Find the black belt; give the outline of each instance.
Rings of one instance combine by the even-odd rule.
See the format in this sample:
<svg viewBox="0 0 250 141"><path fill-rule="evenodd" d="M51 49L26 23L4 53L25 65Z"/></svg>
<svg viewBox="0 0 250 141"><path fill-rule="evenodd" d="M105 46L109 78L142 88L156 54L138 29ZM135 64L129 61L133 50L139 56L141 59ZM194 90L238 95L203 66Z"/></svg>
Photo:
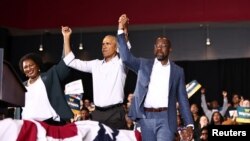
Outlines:
<svg viewBox="0 0 250 141"><path fill-rule="evenodd" d="M95 110L96 109L100 111L105 111L118 107L120 107L124 104L120 103L117 103L119 104L116 104L108 106L103 107L95 106Z"/></svg>
<svg viewBox="0 0 250 141"><path fill-rule="evenodd" d="M158 112L167 111L168 108L167 107L155 108L145 108L144 106L144 111L149 112Z"/></svg>

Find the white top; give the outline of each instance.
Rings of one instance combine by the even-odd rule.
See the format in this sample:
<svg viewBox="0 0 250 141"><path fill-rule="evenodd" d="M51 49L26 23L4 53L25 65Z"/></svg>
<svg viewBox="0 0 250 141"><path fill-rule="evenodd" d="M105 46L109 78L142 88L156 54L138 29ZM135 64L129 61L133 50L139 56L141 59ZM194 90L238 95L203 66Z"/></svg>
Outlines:
<svg viewBox="0 0 250 141"><path fill-rule="evenodd" d="M21 109L23 109L22 114L22 119L31 119L41 121L48 119L53 117L54 120L61 120L59 119L59 115L57 115L55 111L52 107L49 101L46 90L45 86L40 76L39 77L33 84L28 84L26 87L27 91L25 94L25 106Z"/></svg>
<svg viewBox="0 0 250 141"><path fill-rule="evenodd" d="M144 103L144 107L151 108L157 108L164 107L168 107L168 103L169 87L170 69L170 64L168 60L168 63L166 65L162 65L161 62L156 59L155 59L150 78L150 81L147 95Z"/></svg>
<svg viewBox="0 0 250 141"><path fill-rule="evenodd" d="M64 59L66 65L80 71L91 73L92 73L93 89L93 94L94 104L97 106L102 107L120 103L122 103L124 98L124 88L127 70L125 69L125 65L123 65L122 60L117 56L116 56L109 61L107 62L104 60L97 60L99 59L89 61L85 61L77 59L73 59L73 61L66 61L76 57L74 55L71 51Z"/></svg>

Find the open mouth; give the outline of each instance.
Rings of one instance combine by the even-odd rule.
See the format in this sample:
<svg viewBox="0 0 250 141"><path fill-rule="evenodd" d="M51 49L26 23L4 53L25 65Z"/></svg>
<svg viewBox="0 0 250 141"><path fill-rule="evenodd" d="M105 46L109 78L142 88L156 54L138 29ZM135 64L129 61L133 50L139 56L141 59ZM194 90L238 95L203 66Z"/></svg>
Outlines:
<svg viewBox="0 0 250 141"><path fill-rule="evenodd" d="M34 70L30 71L26 74L29 76L33 75L34 71L32 71Z"/></svg>

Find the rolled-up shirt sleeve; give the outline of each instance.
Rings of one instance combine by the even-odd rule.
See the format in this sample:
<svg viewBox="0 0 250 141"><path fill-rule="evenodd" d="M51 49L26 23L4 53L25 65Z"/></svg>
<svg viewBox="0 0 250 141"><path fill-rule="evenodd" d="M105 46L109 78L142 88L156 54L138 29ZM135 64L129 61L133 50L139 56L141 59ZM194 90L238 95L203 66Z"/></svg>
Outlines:
<svg viewBox="0 0 250 141"><path fill-rule="evenodd" d="M67 66L69 65L71 61L75 59L75 54L74 56L73 52L71 52L63 58L64 61Z"/></svg>

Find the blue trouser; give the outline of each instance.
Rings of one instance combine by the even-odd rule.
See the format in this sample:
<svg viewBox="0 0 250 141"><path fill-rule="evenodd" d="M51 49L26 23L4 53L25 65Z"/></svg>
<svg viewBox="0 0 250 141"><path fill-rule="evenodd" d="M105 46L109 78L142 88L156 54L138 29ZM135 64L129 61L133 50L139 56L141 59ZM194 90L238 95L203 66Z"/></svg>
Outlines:
<svg viewBox="0 0 250 141"><path fill-rule="evenodd" d="M146 118L138 120L141 128L142 140L145 141L173 141L175 137L175 133L170 130L168 120L168 113L167 111L164 111L160 112L145 112L146 116Z"/></svg>

